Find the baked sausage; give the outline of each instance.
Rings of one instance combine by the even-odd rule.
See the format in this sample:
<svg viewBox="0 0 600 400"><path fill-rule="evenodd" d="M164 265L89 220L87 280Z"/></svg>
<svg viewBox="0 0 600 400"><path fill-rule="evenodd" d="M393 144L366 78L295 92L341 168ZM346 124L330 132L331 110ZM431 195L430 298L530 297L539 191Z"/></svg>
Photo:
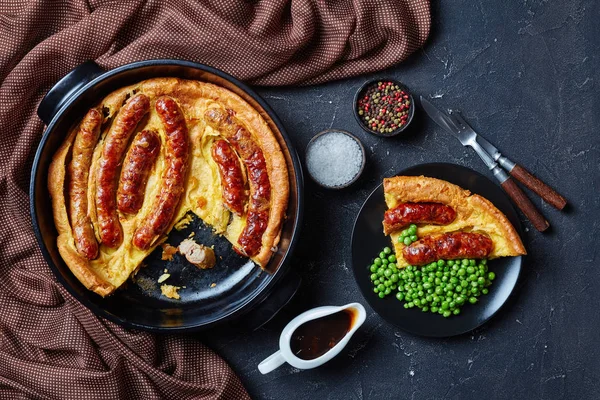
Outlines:
<svg viewBox="0 0 600 400"><path fill-rule="evenodd" d="M243 254L250 257L258 254L262 245L262 237L268 225L270 207L271 189L266 162L262 150L250 134L233 116L233 111L226 112L217 108L211 108L205 112L205 118L209 125L221 132L240 156L247 169L250 192L250 198L246 224L237 242L242 247L237 249Z"/></svg>
<svg viewBox="0 0 600 400"><path fill-rule="evenodd" d="M399 203L396 207L385 212L383 222L384 230L384 234L388 235L393 232L403 228L413 223L420 223L440 225L446 225L452 222L456 217L456 212L452 207L439 203L421 202L423 203Z"/></svg>
<svg viewBox="0 0 600 400"><path fill-rule="evenodd" d="M122 241L123 234L117 213L116 198L118 170L131 135L140 121L149 110L149 98L142 94L137 94L129 99L117 115L105 139L99 162L99 168L96 178L96 205L100 239L104 245L114 248L119 246Z"/></svg>
<svg viewBox="0 0 600 400"><path fill-rule="evenodd" d="M448 260L470 258L476 258L478 259L487 257L493 249L493 241L487 236L482 234L467 232L455 232L451 233L446 233L429 235L411 244L403 249L403 255L406 261L411 265L424 265L441 259Z"/></svg>
<svg viewBox="0 0 600 400"><path fill-rule="evenodd" d="M144 195L149 173L159 153L160 147L160 138L155 130L143 130L136 135L125 158L121 172L117 194L117 206L119 210L124 213L133 214L137 213L142 206L144 199Z"/></svg>
<svg viewBox="0 0 600 400"><path fill-rule="evenodd" d="M159 192L152 205L150 214L148 214L134 233L133 244L140 249L145 250L149 248L156 239L166 231L174 216L181 197L185 189L185 177L187 169L188 151L188 132L184 115L175 100L167 96L161 96L156 102L155 108L165 128L166 137L165 148L165 163L166 167L161 178Z"/></svg>
<svg viewBox="0 0 600 400"><path fill-rule="evenodd" d="M244 185L244 179L239 161L237 156L227 141L220 139L213 144L211 151L213 159L218 166L221 179L222 191L222 195L225 206L232 212L240 216L244 214L244 208L247 198L247 194Z"/></svg>
<svg viewBox="0 0 600 400"><path fill-rule="evenodd" d="M72 159L68 167L69 181L69 189L70 219L76 248L78 253L90 260L95 259L98 255L98 245L90 218L88 214L88 202L87 197L89 172L95 147L99 138L103 116L99 110L91 108L83 119L80 125L73 144Z"/></svg>

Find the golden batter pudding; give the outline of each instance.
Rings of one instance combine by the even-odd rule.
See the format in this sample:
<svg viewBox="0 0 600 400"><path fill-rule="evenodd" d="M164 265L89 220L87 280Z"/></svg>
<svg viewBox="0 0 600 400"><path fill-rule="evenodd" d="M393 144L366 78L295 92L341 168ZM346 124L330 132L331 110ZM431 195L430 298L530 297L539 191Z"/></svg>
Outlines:
<svg viewBox="0 0 600 400"><path fill-rule="evenodd" d="M288 173L284 156L276 138L259 112L234 93L210 83L172 78L155 78L117 90L95 104L72 130L53 158L48 179L58 237L57 242L60 254L73 273L86 287L102 296L106 296L122 285L157 246L164 242L173 227L185 225L190 211L230 241L235 251L250 258L265 269L278 244L287 206L289 192Z"/></svg>

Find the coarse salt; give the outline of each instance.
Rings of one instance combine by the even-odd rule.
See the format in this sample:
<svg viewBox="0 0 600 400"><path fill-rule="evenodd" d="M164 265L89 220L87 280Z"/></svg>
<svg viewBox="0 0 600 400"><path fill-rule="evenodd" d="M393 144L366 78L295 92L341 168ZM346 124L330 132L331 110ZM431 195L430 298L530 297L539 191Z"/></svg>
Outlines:
<svg viewBox="0 0 600 400"><path fill-rule="evenodd" d="M325 186L332 187L337 187L345 185L352 181L359 174L363 164L363 156L361 148L358 142L352 137L342 132L333 131L321 135L314 140L307 150L306 162L308 171L313 178L319 183Z"/></svg>

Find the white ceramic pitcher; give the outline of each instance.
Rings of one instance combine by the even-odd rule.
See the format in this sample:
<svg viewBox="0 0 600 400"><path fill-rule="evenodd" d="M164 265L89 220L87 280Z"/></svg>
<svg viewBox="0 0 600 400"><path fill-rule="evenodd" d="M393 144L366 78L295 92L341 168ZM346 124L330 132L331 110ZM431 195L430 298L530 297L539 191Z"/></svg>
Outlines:
<svg viewBox="0 0 600 400"><path fill-rule="evenodd" d="M307 311L294 318L282 331L279 342L280 349L276 352L261 362L258 366L259 371L263 374L267 374L280 366L286 362L298 369L309 369L317 367L332 359L344 348L358 328L363 324L366 318L366 312L363 306L358 303L351 303L343 306L328 306L318 307ZM335 346L319 357L308 360L301 359L293 354L290 345L294 331L303 324L309 321L330 315L346 309L351 310L356 314L352 320L352 324L346 334Z"/></svg>

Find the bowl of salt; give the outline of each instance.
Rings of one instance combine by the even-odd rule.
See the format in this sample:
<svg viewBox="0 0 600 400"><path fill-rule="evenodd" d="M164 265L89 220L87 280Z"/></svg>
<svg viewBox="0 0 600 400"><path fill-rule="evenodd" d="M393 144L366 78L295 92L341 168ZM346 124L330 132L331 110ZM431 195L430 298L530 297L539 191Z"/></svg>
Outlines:
<svg viewBox="0 0 600 400"><path fill-rule="evenodd" d="M329 129L319 133L313 137L307 145L305 161L307 170L312 179L321 186L330 189L340 189L348 187L358 179L364 169L366 158L364 147L358 138L346 131L334 129Z"/></svg>

